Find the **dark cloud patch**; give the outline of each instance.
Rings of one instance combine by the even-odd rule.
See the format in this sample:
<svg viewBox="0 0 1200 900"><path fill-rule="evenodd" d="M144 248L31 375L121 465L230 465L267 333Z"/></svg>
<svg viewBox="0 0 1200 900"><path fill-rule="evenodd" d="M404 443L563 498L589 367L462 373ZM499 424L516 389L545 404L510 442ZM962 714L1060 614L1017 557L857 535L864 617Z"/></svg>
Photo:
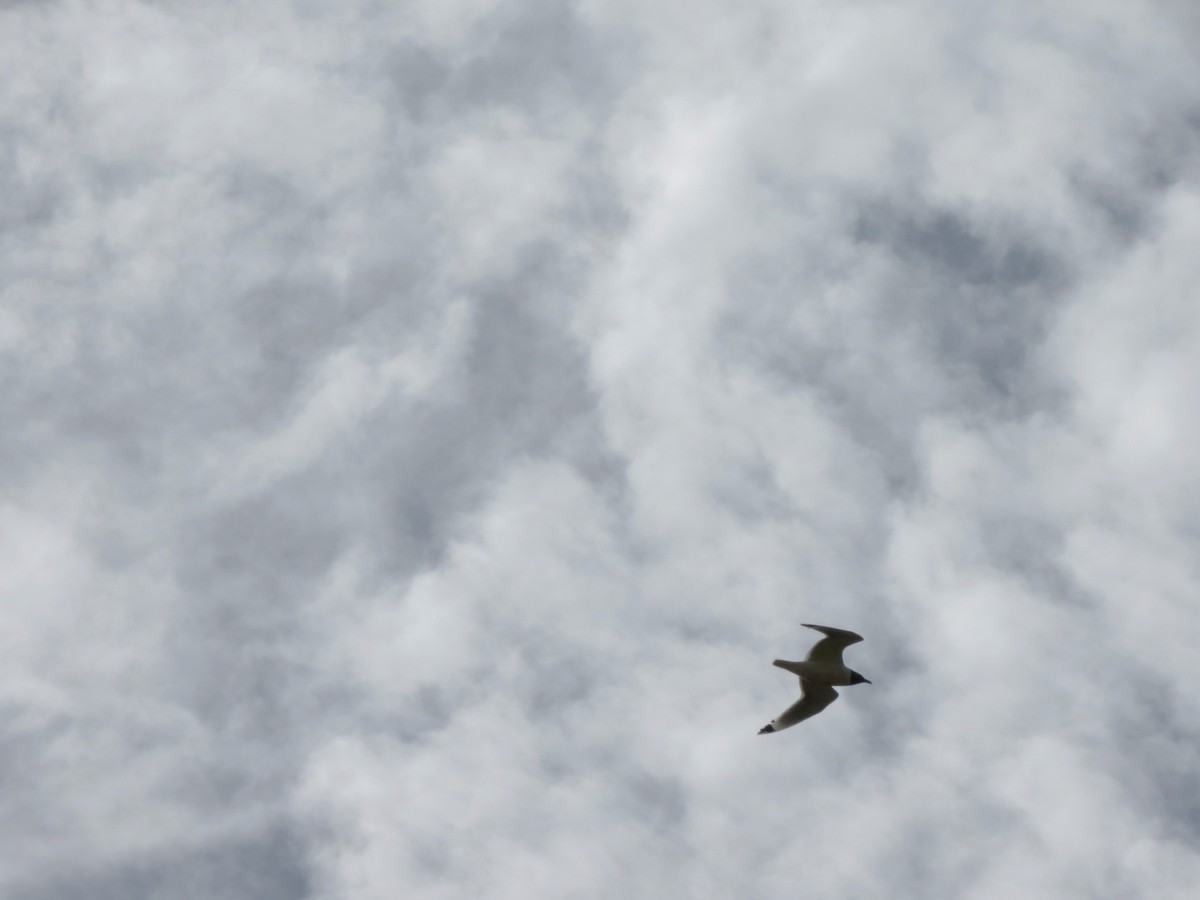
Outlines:
<svg viewBox="0 0 1200 900"><path fill-rule="evenodd" d="M402 110L408 118L421 121L434 112L446 84L452 76L452 64L432 48L414 44L407 44L396 48L391 53L387 70L390 84Z"/></svg>
<svg viewBox="0 0 1200 900"><path fill-rule="evenodd" d="M36 887L16 889L10 896L20 900L166 900L170 898L211 898L221 900L252 896L269 900L301 900L312 895L313 885L306 865L304 840L287 826L276 824L259 836L163 855L159 858L131 863L89 867L64 864L61 872Z"/></svg>
<svg viewBox="0 0 1200 900"><path fill-rule="evenodd" d="M935 210L920 216L906 215L903 211L873 208L863 214L856 225L854 237L861 242L885 244L906 262L929 266L937 275L953 284L970 287L985 286L997 290L1016 291L1038 282L1052 285L1060 280L1058 265L1051 252L1015 235L992 238L979 233L980 226L987 227L993 223L976 223L964 216L952 212Z"/></svg>
<svg viewBox="0 0 1200 900"><path fill-rule="evenodd" d="M895 282L888 286L889 296L879 302L885 328L915 332L918 353L940 361L948 381L958 388L957 402L969 407L984 401L1013 412L1044 406L1055 386L1038 379L1036 353L1056 305L1061 304L1070 283L1069 269L1050 241L1040 242L989 220L975 221L946 211L913 217L874 209L856 227L855 239L871 244L882 244L901 261Z"/></svg>
<svg viewBox="0 0 1200 900"><path fill-rule="evenodd" d="M0 216L0 239L12 241L14 236L28 230L35 231L63 212L63 190L44 174L39 178L23 177L19 174L15 157L19 136L10 129L7 135L0 129L0 140L8 150L2 151L6 158L0 159L0 188L7 199L4 209Z"/></svg>
<svg viewBox="0 0 1200 900"><path fill-rule="evenodd" d="M604 34L585 22L572 4L535 2L494 10L481 17L472 27L471 49L465 54L457 47L452 55L414 43L397 48L392 54L388 74L405 111L419 121L465 109L514 109L548 121L581 107L600 113L612 96L615 66L613 46L617 36Z"/></svg>
<svg viewBox="0 0 1200 900"><path fill-rule="evenodd" d="M485 17L477 26L483 50L468 63L462 75L461 88L463 94L487 105L497 104L532 105L533 109L547 112L571 98L595 98L610 92L614 59L603 35L584 21L572 4L538 2Z"/></svg>

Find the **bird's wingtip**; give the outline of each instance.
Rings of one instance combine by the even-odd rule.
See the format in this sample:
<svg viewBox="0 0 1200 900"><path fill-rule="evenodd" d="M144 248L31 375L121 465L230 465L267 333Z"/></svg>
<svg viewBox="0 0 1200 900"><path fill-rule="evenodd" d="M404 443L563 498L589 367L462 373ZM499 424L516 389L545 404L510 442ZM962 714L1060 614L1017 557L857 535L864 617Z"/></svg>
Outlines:
<svg viewBox="0 0 1200 900"><path fill-rule="evenodd" d="M764 734L773 733L775 730L772 724L768 724L759 730L758 734Z"/></svg>

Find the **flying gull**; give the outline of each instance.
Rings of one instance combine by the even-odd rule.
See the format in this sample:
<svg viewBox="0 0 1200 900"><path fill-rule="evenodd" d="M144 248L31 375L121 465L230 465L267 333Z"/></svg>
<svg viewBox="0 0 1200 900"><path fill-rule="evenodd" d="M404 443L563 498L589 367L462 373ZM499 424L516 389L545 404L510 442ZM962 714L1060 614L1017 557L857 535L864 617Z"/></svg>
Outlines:
<svg viewBox="0 0 1200 900"><path fill-rule="evenodd" d="M805 660L800 663L775 659L772 664L800 676L801 698L770 723L760 730L759 734L773 733L790 727L819 713L837 699L838 694L833 685L845 686L871 682L845 665L842 658L843 650L848 646L863 640L861 636L848 630L809 624L803 624L826 635L811 648Z"/></svg>

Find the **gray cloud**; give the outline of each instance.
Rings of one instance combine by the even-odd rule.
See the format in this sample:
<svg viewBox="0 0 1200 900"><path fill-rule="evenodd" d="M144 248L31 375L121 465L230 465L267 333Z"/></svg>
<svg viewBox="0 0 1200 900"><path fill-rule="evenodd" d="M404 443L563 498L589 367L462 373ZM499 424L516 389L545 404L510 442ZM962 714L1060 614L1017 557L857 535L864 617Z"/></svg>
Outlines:
<svg viewBox="0 0 1200 900"><path fill-rule="evenodd" d="M13 78L0 85L0 336L2 637L0 887L23 900L113 897L957 897L1188 897L1200 875L1196 703L1187 681L1198 636L1196 359L1197 21L1187 4L1011 5L999 9L827 4L279 3L240 8L180 3L0 4ZM753 734L795 691L768 663L805 649L804 620L861 630L853 664L873 680L803 727L769 740Z"/></svg>

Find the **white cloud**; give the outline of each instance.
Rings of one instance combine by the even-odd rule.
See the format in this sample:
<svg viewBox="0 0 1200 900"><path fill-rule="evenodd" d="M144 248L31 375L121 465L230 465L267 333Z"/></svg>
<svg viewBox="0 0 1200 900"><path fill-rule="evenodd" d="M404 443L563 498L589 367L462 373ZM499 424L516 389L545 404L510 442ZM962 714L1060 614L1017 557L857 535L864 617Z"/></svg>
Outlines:
<svg viewBox="0 0 1200 900"><path fill-rule="evenodd" d="M1196 359L1196 18L1181 5L1023 2L992 7L756 2L745 4L210 4L10 4L0 13L17 76L0 85L7 209L0 214L3 505L3 760L17 773L0 829L19 852L0 869L6 897L429 897L690 896L1189 897L1197 877L1196 702L1188 687L1197 634ZM753 733L796 693L769 660L804 652L807 620L859 629L852 664L871 678L805 727L771 739Z"/></svg>

